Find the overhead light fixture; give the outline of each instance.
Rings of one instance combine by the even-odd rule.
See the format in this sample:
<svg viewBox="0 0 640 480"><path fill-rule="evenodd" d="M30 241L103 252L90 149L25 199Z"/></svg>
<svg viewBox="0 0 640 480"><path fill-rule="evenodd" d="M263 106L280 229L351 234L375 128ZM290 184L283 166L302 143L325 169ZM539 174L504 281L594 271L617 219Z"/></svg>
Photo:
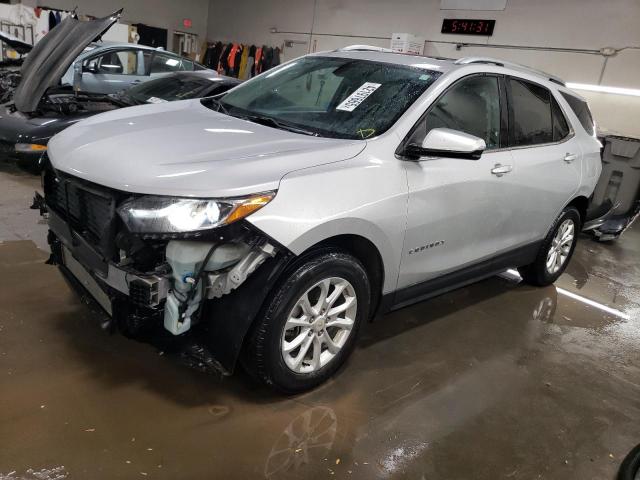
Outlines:
<svg viewBox="0 0 640 480"><path fill-rule="evenodd" d="M566 83L566 86L571 89L579 90L583 90L604 93L609 93L622 95L635 96L640 96L640 89L636 89L619 87L612 87L608 86L596 85L577 83Z"/></svg>

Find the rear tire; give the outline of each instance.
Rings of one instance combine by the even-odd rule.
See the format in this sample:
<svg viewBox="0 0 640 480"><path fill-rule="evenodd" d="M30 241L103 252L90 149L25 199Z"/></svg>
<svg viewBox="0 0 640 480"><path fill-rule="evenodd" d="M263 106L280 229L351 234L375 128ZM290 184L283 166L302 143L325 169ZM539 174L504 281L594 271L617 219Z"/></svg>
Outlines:
<svg viewBox="0 0 640 480"><path fill-rule="evenodd" d="M350 255L339 252L324 252L306 259L290 273L286 279L276 287L268 299L264 311L248 341L243 360L243 365L250 375L277 390L287 394L298 393L315 387L329 379L345 361L354 349L359 328L368 315L370 300L370 285L365 269L359 261Z"/></svg>
<svg viewBox="0 0 640 480"><path fill-rule="evenodd" d="M560 277L566 268L574 251L577 241L578 235L581 230L581 216L575 207L569 206L562 211L553 224L541 245L535 260L532 264L517 269L525 282L538 286L546 286L551 284Z"/></svg>

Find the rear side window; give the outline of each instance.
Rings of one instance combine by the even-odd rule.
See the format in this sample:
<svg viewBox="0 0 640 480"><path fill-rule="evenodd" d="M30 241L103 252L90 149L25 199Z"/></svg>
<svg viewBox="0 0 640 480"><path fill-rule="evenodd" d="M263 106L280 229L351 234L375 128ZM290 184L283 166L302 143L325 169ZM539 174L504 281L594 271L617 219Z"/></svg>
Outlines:
<svg viewBox="0 0 640 480"><path fill-rule="evenodd" d="M554 141L551 101L551 94L549 90L543 87L529 82L513 79L509 79L511 93L512 127L512 146L523 146L550 143Z"/></svg>
<svg viewBox="0 0 640 480"><path fill-rule="evenodd" d="M556 142L560 141L569 135L570 131L567 121L560 107L555 99L552 94L551 98L552 106L553 136L553 141Z"/></svg>
<svg viewBox="0 0 640 480"><path fill-rule="evenodd" d="M160 53L156 53L153 58L151 65L151 74L166 73L174 72L183 70L181 59L175 57Z"/></svg>
<svg viewBox="0 0 640 480"><path fill-rule="evenodd" d="M594 135L595 131L595 125L589 108L586 102L574 96L564 92L560 92L571 108L579 120L586 132L590 135Z"/></svg>

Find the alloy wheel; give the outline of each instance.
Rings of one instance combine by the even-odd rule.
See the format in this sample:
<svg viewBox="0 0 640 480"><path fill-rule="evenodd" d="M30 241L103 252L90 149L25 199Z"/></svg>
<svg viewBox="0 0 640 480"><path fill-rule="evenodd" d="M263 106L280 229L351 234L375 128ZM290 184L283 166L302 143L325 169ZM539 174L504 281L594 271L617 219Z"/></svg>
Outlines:
<svg viewBox="0 0 640 480"><path fill-rule="evenodd" d="M288 368L297 373L305 374L316 372L333 360L345 345L355 325L357 310L357 299L355 291L351 283L341 277L331 277L319 281L309 289L297 300L286 321L281 339L281 350L283 358Z"/></svg>
<svg viewBox="0 0 640 480"><path fill-rule="evenodd" d="M575 235L575 222L571 219L566 219L556 231L547 255L546 268L549 274L554 275L563 267L569 256L573 243Z"/></svg>

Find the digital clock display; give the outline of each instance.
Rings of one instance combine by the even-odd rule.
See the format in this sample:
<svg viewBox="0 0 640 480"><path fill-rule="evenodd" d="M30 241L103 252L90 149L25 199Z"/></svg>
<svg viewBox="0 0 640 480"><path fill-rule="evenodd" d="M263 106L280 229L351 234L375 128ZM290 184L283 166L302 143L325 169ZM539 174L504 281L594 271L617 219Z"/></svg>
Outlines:
<svg viewBox="0 0 640 480"><path fill-rule="evenodd" d="M495 20L465 19L444 19L442 27L441 33L446 34L478 35L485 36L491 36L493 33L495 25Z"/></svg>

